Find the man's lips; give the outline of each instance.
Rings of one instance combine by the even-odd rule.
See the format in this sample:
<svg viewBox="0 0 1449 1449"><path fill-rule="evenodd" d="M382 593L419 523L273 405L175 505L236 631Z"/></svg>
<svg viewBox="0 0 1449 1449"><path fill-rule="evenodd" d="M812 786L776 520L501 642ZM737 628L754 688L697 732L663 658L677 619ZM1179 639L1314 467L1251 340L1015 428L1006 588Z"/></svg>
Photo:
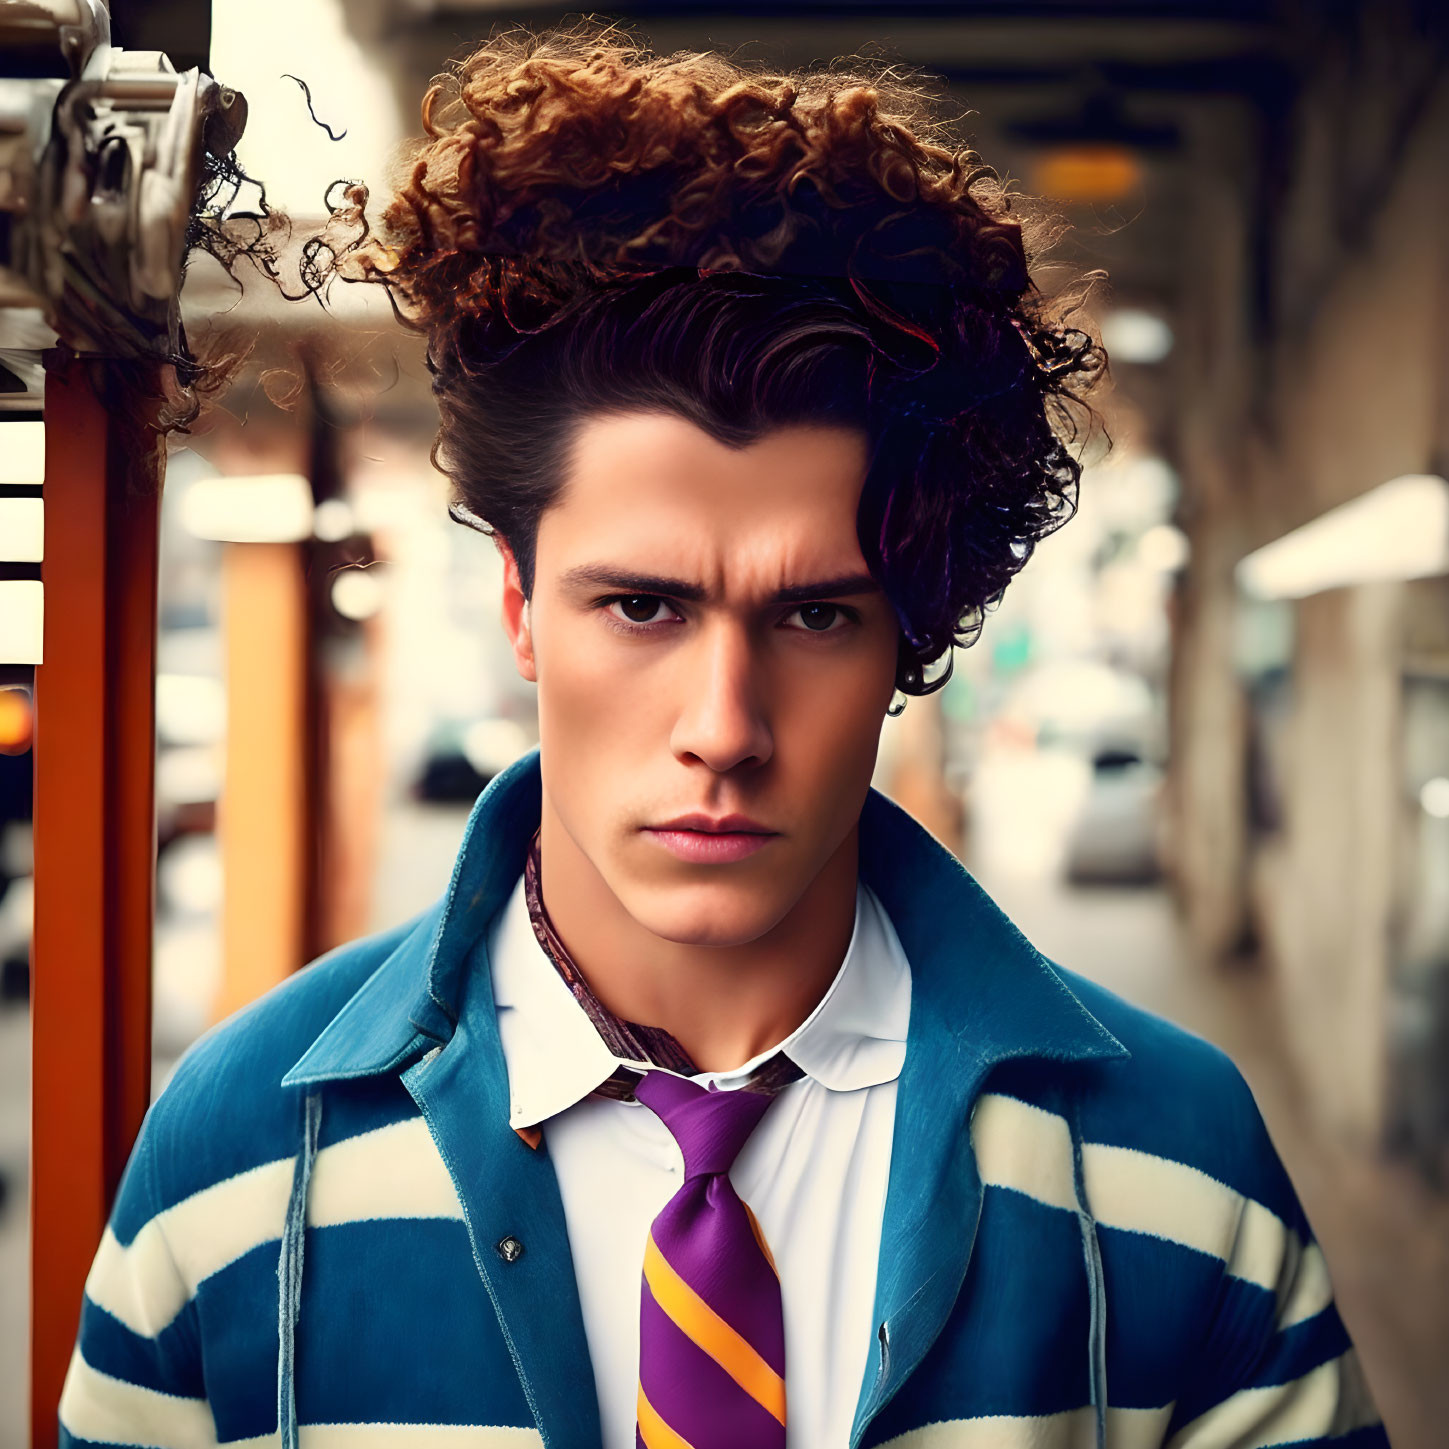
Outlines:
<svg viewBox="0 0 1449 1449"><path fill-rule="evenodd" d="M737 813L715 818L699 812L693 812L647 828L662 831L692 831L713 834L725 834L736 833L770 835L776 833L767 826L745 815Z"/></svg>
<svg viewBox="0 0 1449 1449"><path fill-rule="evenodd" d="M678 858L691 863L704 864L720 864L741 860L761 849L779 834L740 814L715 818L693 813L659 826L646 827L645 833L656 840Z"/></svg>

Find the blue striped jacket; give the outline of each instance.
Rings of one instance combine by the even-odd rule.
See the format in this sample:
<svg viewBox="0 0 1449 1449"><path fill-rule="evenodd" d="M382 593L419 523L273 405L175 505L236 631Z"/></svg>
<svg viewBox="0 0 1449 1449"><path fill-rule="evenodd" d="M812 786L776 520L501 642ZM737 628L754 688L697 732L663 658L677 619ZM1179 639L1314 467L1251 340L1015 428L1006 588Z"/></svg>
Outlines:
<svg viewBox="0 0 1449 1449"><path fill-rule="evenodd" d="M412 922L335 950L206 1035L186 1055L146 1117L86 1285L79 1336L59 1408L62 1444L468 1449L599 1449L598 1413L565 1222L547 1147L532 1149L508 1125L508 1088L492 1002L484 929L517 880L541 807L537 750L494 779L476 802L445 898ZM1135 1449L1387 1444L1312 1233L1241 1075L1218 1049L1040 957L944 848L889 799L871 790L861 820L861 872L888 910L913 970L913 999L879 1258L874 1344L855 1413L852 1449Z"/></svg>

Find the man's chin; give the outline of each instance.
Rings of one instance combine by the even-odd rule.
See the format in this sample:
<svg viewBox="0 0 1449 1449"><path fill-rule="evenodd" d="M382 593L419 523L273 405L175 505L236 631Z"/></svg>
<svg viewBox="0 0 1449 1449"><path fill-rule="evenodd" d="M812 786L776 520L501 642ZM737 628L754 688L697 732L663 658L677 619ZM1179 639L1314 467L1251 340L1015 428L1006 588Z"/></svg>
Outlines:
<svg viewBox="0 0 1449 1449"><path fill-rule="evenodd" d="M726 947L743 946L760 938L776 925L788 908L788 904L775 899L775 892L763 899L758 882L742 882L727 884L718 882L702 885L665 885L628 892L620 901L637 923L658 937L681 945Z"/></svg>

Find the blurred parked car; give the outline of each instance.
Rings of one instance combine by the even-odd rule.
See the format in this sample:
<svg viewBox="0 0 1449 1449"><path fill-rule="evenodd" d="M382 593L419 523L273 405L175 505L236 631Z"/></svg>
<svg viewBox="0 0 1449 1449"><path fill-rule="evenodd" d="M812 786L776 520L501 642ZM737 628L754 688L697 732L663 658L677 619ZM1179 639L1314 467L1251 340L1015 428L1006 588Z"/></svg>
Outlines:
<svg viewBox="0 0 1449 1449"><path fill-rule="evenodd" d="M1067 880L1080 884L1149 884L1161 877L1158 846L1158 810L1164 772L1130 748L1106 747L1093 754L1090 784L1080 813L1069 835L1063 864Z"/></svg>
<svg viewBox="0 0 1449 1449"><path fill-rule="evenodd" d="M429 730L413 791L418 799L440 803L472 803L493 777L529 749L533 741L523 726L515 721L496 717L479 720L439 719Z"/></svg>

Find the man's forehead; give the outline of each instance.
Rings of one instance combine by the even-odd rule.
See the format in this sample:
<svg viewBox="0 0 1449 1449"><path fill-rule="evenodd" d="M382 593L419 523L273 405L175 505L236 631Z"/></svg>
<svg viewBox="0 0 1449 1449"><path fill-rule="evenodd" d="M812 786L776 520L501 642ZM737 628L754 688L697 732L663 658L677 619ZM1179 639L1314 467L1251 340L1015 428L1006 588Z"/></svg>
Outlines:
<svg viewBox="0 0 1449 1449"><path fill-rule="evenodd" d="M855 532L864 465L864 443L848 430L797 427L766 434L744 449L727 448L693 423L671 415L627 415L586 421L566 483L540 521L539 558L566 587L644 588L639 579L669 577L679 588L649 590L685 598L739 592L755 596L833 581L842 584L835 592L855 592L868 575Z"/></svg>
<svg viewBox="0 0 1449 1449"><path fill-rule="evenodd" d="M598 558L639 567L658 567L662 559L675 558L697 570L728 567L751 572L830 568L861 561L857 532L859 490L825 488L809 490L790 480L750 490L730 491L695 479L671 489L626 484L588 498L570 488L559 495L539 519L571 566Z"/></svg>
<svg viewBox="0 0 1449 1449"><path fill-rule="evenodd" d="M742 446L723 442L697 424L675 414L655 412L591 416L581 421L572 438L559 503L573 502L593 511L624 499L656 511L703 508L728 517L732 509L756 511L764 508L776 514L834 512L858 498L866 470L867 446L864 432L843 426L794 424L772 428Z"/></svg>

